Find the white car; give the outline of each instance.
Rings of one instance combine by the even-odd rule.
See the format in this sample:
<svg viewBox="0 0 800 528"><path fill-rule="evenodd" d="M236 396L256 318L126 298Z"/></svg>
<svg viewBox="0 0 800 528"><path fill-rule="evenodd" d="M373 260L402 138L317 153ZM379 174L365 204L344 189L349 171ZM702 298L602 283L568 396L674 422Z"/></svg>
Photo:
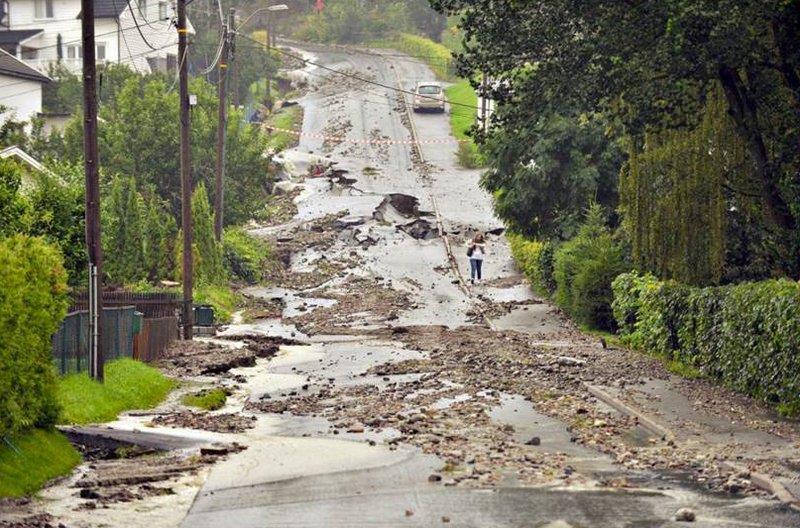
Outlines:
<svg viewBox="0 0 800 528"><path fill-rule="evenodd" d="M441 112L445 112L446 101L443 88L440 83L434 82L418 82L415 89L414 98L412 107L415 113L425 110L432 110Z"/></svg>

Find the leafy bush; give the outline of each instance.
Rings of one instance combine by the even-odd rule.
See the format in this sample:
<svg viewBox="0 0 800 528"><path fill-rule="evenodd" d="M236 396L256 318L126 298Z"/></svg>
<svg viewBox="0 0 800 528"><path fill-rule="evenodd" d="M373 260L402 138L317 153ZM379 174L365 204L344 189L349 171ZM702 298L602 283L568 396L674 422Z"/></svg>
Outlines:
<svg viewBox="0 0 800 528"><path fill-rule="evenodd" d="M197 305L211 305L214 309L216 323L227 323L231 322L233 314L240 302L241 298L232 290L228 286L205 284L200 284L195 288L194 295L194 303Z"/></svg>
<svg viewBox="0 0 800 528"><path fill-rule="evenodd" d="M0 336L0 415L0 437L10 436L30 427L53 425L59 413L55 395L55 377L51 354L51 337L66 313L67 305L66 273L58 250L38 238L16 235L0 241Z"/></svg>
<svg viewBox="0 0 800 528"><path fill-rule="evenodd" d="M249 284L255 284L263 280L265 264L271 259L270 247L268 243L252 236L240 228L229 228L225 230L223 241L223 257L226 270L232 275Z"/></svg>
<svg viewBox="0 0 800 528"><path fill-rule="evenodd" d="M519 268L529 281L535 290L542 295L549 296L554 290L552 279L552 266L553 244L547 241L530 240L519 234L510 234L508 238L513 256Z"/></svg>
<svg viewBox="0 0 800 528"><path fill-rule="evenodd" d="M623 251L614 241L612 235L605 226L602 210L596 203L588 211L586 220L580 229L577 236L561 245L555 253L553 266L556 285L555 299L558 304L582 323L604 330L613 330L615 326L611 305L613 297L611 286L613 280L627 269Z"/></svg>
<svg viewBox="0 0 800 528"><path fill-rule="evenodd" d="M34 184L28 193L32 214L28 235L41 236L50 243L58 246L63 256L65 267L67 271L69 284L75 286L85 279L87 264L85 246L85 215L83 169L80 165L61 164L50 167L54 174L41 172L34 175Z"/></svg>
<svg viewBox="0 0 800 528"><path fill-rule="evenodd" d="M25 219L28 205L19 192L22 179L22 172L16 163L12 160L0 159L0 236L8 236L25 230Z"/></svg>
<svg viewBox="0 0 800 528"><path fill-rule="evenodd" d="M614 311L624 340L633 346L696 367L705 374L719 379L732 388L779 406L783 411L800 412L800 343L800 284L784 279L709 288L688 287L671 281L659 282L650 276L623 274L614 281Z"/></svg>

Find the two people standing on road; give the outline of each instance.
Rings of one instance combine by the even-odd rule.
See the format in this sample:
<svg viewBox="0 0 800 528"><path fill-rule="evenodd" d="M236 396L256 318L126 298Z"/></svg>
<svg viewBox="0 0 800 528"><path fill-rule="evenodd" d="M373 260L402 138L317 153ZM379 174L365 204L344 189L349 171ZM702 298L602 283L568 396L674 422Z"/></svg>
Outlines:
<svg viewBox="0 0 800 528"><path fill-rule="evenodd" d="M474 286L476 278L479 282L482 277L482 266L486 250L485 238L482 233L478 233L470 242L468 246L467 253L470 263L470 281Z"/></svg>

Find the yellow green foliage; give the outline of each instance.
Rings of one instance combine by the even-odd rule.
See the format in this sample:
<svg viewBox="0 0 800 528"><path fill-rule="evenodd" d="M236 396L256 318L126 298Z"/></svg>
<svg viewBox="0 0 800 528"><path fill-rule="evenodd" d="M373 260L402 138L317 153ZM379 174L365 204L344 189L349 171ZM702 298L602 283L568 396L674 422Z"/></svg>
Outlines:
<svg viewBox="0 0 800 528"><path fill-rule="evenodd" d="M51 338L66 313L67 305L66 273L63 267L60 253L41 239L19 235L0 240L0 328L0 438L13 435L32 427L53 425L58 414L58 408L55 396L55 375L52 363Z"/></svg>

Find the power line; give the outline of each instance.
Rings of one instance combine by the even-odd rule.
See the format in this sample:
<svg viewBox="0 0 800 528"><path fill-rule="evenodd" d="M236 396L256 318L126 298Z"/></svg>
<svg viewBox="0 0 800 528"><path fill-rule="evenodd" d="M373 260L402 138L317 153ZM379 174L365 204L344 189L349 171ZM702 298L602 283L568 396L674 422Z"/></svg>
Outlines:
<svg viewBox="0 0 800 528"><path fill-rule="evenodd" d="M36 92L39 91L39 87L34 89L28 90L13 94L0 96L0 100L18 96L19 95ZM150 51L146 51L135 55L132 55L124 60L120 60L119 63L124 63L132 60L139 57L144 56L150 53ZM16 82L0 85L0 88L29 82L31 81L25 80ZM160 51L174 46L174 44L170 44L162 47L155 51Z"/></svg>
<svg viewBox="0 0 800 528"><path fill-rule="evenodd" d="M128 43L127 37L124 32L121 32L121 35L126 49L127 49L129 57L131 54L132 56L131 50ZM116 0L112 0L112 3L114 6L115 11L119 11L116 4ZM133 63L132 63L137 73L140 73L139 69L135 62ZM128 4L130 8L130 4L128 3Z"/></svg>
<svg viewBox="0 0 800 528"><path fill-rule="evenodd" d="M142 30L138 22L130 1L131 0L126 0L127 5L131 14L136 28L143 42L152 50L156 50L156 48L146 39Z"/></svg>
<svg viewBox="0 0 800 528"><path fill-rule="evenodd" d="M426 99L439 100L438 98L421 94L417 94L416 92L388 85L375 81L367 79L363 77L338 70L312 61L278 48L272 48L280 53L327 71L368 84L378 86L390 90ZM479 110L479 106L456 102L450 102L451 106L456 106ZM245 35L241 35L246 39L257 43L259 42Z"/></svg>

